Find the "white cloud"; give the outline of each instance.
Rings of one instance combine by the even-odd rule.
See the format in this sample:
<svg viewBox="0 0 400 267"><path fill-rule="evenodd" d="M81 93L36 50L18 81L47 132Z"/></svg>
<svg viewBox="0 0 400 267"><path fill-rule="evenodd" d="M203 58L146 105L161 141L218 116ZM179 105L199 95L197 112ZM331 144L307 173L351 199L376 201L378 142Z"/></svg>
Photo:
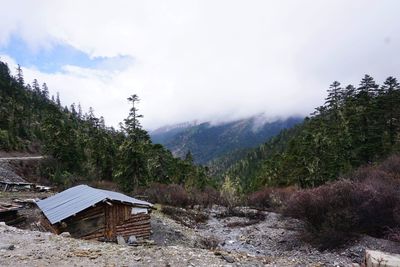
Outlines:
<svg viewBox="0 0 400 267"><path fill-rule="evenodd" d="M104 115L108 123L115 125L125 117L129 108L125 98L134 93L141 97L140 109L145 116L144 125L149 128L194 119L223 121L265 112L271 117L298 114L306 115L316 106L322 103L326 89L333 80L356 83L365 72L381 80L390 75L398 75L400 56L397 51L399 45L400 1L369 1L365 0L343 1L144 1L0 1L0 5L8 11L0 21L0 45L5 45L11 34L16 34L29 43L32 49L50 49L54 43L65 43L94 56L112 57L126 54L136 59L125 68L110 72L66 66L63 72L52 74L42 73L33 69L26 69L26 75L30 78L36 77L48 83L50 88L61 93L61 97L68 103L80 101L84 107L93 106L98 115Z"/></svg>

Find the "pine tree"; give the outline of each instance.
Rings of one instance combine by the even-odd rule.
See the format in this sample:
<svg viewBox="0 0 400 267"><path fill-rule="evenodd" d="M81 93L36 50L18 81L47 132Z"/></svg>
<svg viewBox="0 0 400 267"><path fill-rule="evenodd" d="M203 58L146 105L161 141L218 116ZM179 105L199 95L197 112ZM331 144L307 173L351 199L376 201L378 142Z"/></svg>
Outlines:
<svg viewBox="0 0 400 267"><path fill-rule="evenodd" d="M42 95L45 100L48 100L49 98L49 91L48 87L46 83L43 83L42 86Z"/></svg>
<svg viewBox="0 0 400 267"><path fill-rule="evenodd" d="M123 129L127 135L126 139L119 149L118 154L119 162L115 174L115 178L123 187L127 191L131 191L137 188L138 186L146 183L145 176L147 172L146 157L146 146L150 143L150 139L146 131L142 130L138 119L144 117L138 113L137 103L139 102L139 97L135 94L128 98L128 100L132 105L128 116L124 121Z"/></svg>
<svg viewBox="0 0 400 267"><path fill-rule="evenodd" d="M61 104L59 92L57 92L56 95L56 103L59 108L61 108Z"/></svg>
<svg viewBox="0 0 400 267"><path fill-rule="evenodd" d="M17 73L17 81L20 86L24 86L24 80L23 71L20 65L18 63L17 69L16 67Z"/></svg>
<svg viewBox="0 0 400 267"><path fill-rule="evenodd" d="M384 93L383 100L383 105L385 121L385 125L388 133L389 142L389 146L388 150L391 152L397 140L397 136L400 129L400 84L395 77L388 77L384 83L382 89Z"/></svg>

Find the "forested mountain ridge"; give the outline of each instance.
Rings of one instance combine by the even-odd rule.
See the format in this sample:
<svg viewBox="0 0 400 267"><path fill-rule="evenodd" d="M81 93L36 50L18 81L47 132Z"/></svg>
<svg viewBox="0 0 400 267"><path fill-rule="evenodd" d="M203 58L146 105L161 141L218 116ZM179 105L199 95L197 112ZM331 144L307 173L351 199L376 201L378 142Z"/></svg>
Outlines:
<svg viewBox="0 0 400 267"><path fill-rule="evenodd" d="M282 120L278 120L270 122L266 122L264 116L260 115L244 119L215 125L208 122L197 124L186 124L168 128L167 130L150 132L151 137L154 142L158 142L166 146L176 157L184 158L189 151L195 163L202 164L208 164L213 161L228 154L242 153L243 150L256 147L278 133L283 129L292 127L303 119L296 117L292 117Z"/></svg>
<svg viewBox="0 0 400 267"><path fill-rule="evenodd" d="M400 86L396 78L388 77L382 85L378 85L371 76L365 75L358 87L351 85L342 88L339 82L334 82L329 88L325 104L315 109L314 113L302 123L291 129L285 130L271 140L248 153L245 157L229 167L224 176L235 180L244 192L252 191L264 186L279 186L298 185L302 187L313 187L335 179L356 167L378 161L388 155L400 152Z"/></svg>
<svg viewBox="0 0 400 267"><path fill-rule="evenodd" d="M138 112L137 105L139 99L135 94L128 98L132 106L129 115L124 121L122 129L118 130L106 126L102 117L97 118L91 108L88 113L83 114L82 109L74 104L69 107L62 107L59 96L49 98L49 91L45 82L41 87L36 79L30 84L25 84L22 69L18 66L16 78L12 76L7 65L0 61L0 150L7 151L37 151L50 156L42 167L42 175L55 183L66 186L81 180L105 180L118 182L124 191L131 191L141 186L146 186L154 182L183 184L188 187L202 188L209 183L205 170L199 166L194 166L192 162L174 158L170 152L162 146L152 143L148 134L140 125L141 116Z"/></svg>

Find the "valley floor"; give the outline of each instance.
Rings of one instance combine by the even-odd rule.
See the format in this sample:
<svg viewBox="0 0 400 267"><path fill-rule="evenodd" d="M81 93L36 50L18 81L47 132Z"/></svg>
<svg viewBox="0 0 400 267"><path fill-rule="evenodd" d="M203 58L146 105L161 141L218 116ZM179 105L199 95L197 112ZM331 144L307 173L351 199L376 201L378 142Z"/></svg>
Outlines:
<svg viewBox="0 0 400 267"><path fill-rule="evenodd" d="M157 210L152 214L153 242L149 244L136 247L82 240L35 231L20 229L0 224L0 266L350 266L354 263L361 263L365 248L376 249L396 253L400 253L400 246L396 243L369 237L364 237L350 246L336 251L326 252L320 252L301 241L298 237L302 229L302 223L296 220L291 220L271 212L265 212L265 220L247 226L235 227L235 225L245 225L248 219L241 217L232 217L220 218L219 214L224 213L224 208L216 207L204 211L210 214L210 219L204 223L194 224L189 227L184 226ZM214 249L207 249L207 240L216 240L218 246ZM1 199L14 197L10 195L3 195Z"/></svg>

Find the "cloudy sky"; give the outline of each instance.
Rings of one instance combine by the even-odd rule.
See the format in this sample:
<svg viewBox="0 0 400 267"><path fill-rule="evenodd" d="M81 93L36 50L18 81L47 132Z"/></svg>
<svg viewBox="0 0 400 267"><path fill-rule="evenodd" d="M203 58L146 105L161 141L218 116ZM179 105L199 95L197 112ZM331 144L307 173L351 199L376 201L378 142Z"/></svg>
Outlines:
<svg viewBox="0 0 400 267"><path fill-rule="evenodd" d="M47 83L52 94L60 93L63 104L80 103L86 109L93 107L97 116L104 115L107 124L116 126L127 114L129 107L126 98L132 94L138 94L142 100L139 107L144 116L143 124L148 130L168 124L196 120L226 121L264 112L268 118L284 117L294 115L307 115L318 105L322 104L326 89L332 81L357 84L365 73L369 73L380 83L389 75L400 77L400 1L370 0L353 0L309 1L305 0L247 1L190 1L146 1L52 0L44 1L0 0L1 11L0 28L0 59L7 62L12 69L17 62L22 65L26 81L31 82L34 78Z"/></svg>

